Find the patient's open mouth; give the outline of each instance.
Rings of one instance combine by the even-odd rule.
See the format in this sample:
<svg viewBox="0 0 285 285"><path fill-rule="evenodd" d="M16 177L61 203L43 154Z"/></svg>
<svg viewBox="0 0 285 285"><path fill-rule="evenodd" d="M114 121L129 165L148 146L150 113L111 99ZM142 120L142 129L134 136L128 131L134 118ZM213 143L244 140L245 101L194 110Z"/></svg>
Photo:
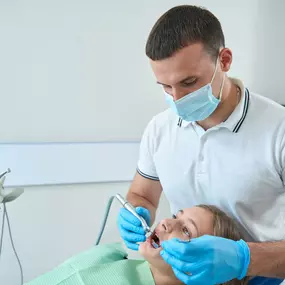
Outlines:
<svg viewBox="0 0 285 285"><path fill-rule="evenodd" d="M150 237L150 240L152 247L156 249L160 247L160 240L156 233L154 231L153 233Z"/></svg>

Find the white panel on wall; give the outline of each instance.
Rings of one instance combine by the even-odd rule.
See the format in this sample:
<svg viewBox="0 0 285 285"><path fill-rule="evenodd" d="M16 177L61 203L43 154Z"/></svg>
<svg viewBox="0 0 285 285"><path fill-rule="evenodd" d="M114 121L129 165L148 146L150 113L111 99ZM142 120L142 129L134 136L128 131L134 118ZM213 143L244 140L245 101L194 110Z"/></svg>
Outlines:
<svg viewBox="0 0 285 285"><path fill-rule="evenodd" d="M0 144L0 171L5 171L8 167L13 171L7 177L5 185L9 187L16 186L53 185L64 184L87 183L110 182L124 182L132 180L135 172L138 158L139 147L139 143L133 142L123 142L121 143L57 143L35 144Z"/></svg>

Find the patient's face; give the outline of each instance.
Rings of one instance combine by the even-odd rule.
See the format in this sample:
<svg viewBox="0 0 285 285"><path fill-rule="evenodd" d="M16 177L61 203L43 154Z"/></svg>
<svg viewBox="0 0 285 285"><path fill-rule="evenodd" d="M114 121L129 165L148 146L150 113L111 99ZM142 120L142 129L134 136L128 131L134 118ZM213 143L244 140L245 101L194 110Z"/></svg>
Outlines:
<svg viewBox="0 0 285 285"><path fill-rule="evenodd" d="M158 238L160 243L165 240L168 240L174 238L178 238L182 240L186 240L207 234L213 235L213 217L211 213L207 210L202 208L196 207L188 208L178 212L175 218L165 219L160 222L155 229L155 233ZM142 256L153 266L162 271L172 270L170 266L164 261L160 255L161 247L156 249L152 244L153 240L151 235L144 243L140 244L139 251Z"/></svg>

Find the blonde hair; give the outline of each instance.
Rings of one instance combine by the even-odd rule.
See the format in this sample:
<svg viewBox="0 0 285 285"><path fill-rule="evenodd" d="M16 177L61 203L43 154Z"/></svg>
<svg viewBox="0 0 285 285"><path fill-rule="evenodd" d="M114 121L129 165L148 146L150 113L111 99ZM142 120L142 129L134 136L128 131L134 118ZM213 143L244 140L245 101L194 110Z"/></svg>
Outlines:
<svg viewBox="0 0 285 285"><path fill-rule="evenodd" d="M213 216L213 226L214 236L218 236L237 241L241 239L243 239L242 235L238 229L238 227L235 221L225 213L223 211L216 207L211 205L198 205L196 206L204 209L210 212ZM235 279L234 279L225 283L222 284L224 285L247 285L249 279L250 278L246 277L241 280Z"/></svg>

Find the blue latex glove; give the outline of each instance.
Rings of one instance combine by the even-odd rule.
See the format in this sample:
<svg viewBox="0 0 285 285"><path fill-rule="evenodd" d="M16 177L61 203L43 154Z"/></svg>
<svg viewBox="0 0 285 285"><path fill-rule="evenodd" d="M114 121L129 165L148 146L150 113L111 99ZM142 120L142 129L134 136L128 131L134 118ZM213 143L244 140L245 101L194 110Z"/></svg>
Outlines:
<svg viewBox="0 0 285 285"><path fill-rule="evenodd" d="M138 250L139 246L136 242L144 242L146 239L146 234L141 224L141 223L134 215L124 208L121 208L119 213L118 222L119 231L121 236L125 243L128 248L134 250ZM137 207L136 210L137 213L144 218L148 225L150 225L150 212L146 209L142 207Z"/></svg>
<svg viewBox="0 0 285 285"><path fill-rule="evenodd" d="M250 251L248 245L242 240L236 241L214 236L205 235L200 237L191 239L191 241L182 241L178 239L173 239L165 241L161 245L163 249L160 253L162 257L167 263L171 265L175 275L179 279L184 283L188 285L213 284L220 284L236 278L241 279L246 276L246 275L250 261Z"/></svg>

